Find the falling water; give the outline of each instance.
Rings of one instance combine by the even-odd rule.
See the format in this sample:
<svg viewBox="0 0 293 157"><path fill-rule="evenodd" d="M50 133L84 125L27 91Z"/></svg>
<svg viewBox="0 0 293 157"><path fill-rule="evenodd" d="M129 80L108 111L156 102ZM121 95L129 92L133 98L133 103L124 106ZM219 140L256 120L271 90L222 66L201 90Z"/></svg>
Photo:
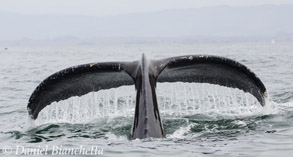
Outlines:
<svg viewBox="0 0 293 157"><path fill-rule="evenodd" d="M229 116L249 115L261 112L263 109L255 97L238 89L230 88L217 85L196 83L184 83L178 82L176 83L159 83L157 86L157 95L160 113L162 117L169 118L179 118L185 116L197 114L206 114L213 115L213 114ZM60 122L79 123L90 121L94 119L98 119L120 117L132 117L134 114L136 92L133 86L124 86L115 89L103 90L96 92L92 92L86 95L79 97L73 97L63 101L53 103L41 111L39 117L36 121L37 124L52 123Z"/></svg>
<svg viewBox="0 0 293 157"><path fill-rule="evenodd" d="M80 97L76 96L60 102L55 102L48 106L40 112L38 119L37 118L36 123L42 124L44 123L61 122L80 123L89 121L95 119L114 117L121 116L125 117L132 116L134 112L134 108L135 100L133 96L135 95L135 91L133 86L125 86L117 88L107 90L103 90L96 92L92 92L87 94Z"/></svg>
<svg viewBox="0 0 293 157"><path fill-rule="evenodd" d="M293 152L293 94L292 90L293 64L293 43L279 43L273 44L267 43L183 44L161 44L149 45L139 44L135 45L81 46L13 46L6 51L0 52L0 82L1 86L0 91L0 127L0 153L3 157L3 146L10 146L15 150L16 144L28 148L36 148L46 146L61 145L73 148L79 147L81 144L86 148L97 146L104 149L105 156L213 156L275 156L290 157ZM265 107L261 107L253 96L236 89L207 84L177 83L165 83L157 85L157 92L159 107L166 138L158 139L130 140L132 127L136 92L133 86L104 90L79 97L75 97L49 105L41 111L35 125L27 122L28 113L26 109L28 100L35 87L48 76L64 68L76 65L94 62L121 61L131 61L139 59L141 53L146 53L149 58L157 59L189 54L207 54L228 57L236 60L242 63L258 75L269 91L269 98Z"/></svg>
<svg viewBox="0 0 293 157"><path fill-rule="evenodd" d="M197 114L220 114L229 116L230 115L241 115L254 114L261 111L262 107L255 97L248 93L243 92L242 90L204 83L185 83L180 82L176 83L164 83L158 85L158 98L160 106L161 115L166 116L181 116Z"/></svg>

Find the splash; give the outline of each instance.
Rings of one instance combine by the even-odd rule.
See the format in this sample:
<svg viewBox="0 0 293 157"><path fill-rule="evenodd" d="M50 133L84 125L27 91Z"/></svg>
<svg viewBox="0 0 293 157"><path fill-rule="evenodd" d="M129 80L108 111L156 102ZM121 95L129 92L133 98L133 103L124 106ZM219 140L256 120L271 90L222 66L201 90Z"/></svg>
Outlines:
<svg viewBox="0 0 293 157"><path fill-rule="evenodd" d="M269 113L273 111L276 105L269 102L264 109L255 97L250 94L237 89L202 83L179 83L159 83L157 86L157 95L160 113L162 117L182 117L197 114L233 116L244 116L264 113ZM93 92L80 97L73 97L63 101L53 103L41 111L37 120L36 119L36 124L65 122L72 123L83 123L98 119L121 117L131 117L134 115L135 103L135 98L136 94L133 86L124 86L118 88Z"/></svg>
<svg viewBox="0 0 293 157"><path fill-rule="evenodd" d="M98 92L92 92L83 96L79 97L72 97L66 100L58 102L59 103L55 102L45 108L41 111L37 120L36 121L37 124L52 123L61 122L76 123L80 123L89 122L97 119L112 118L121 116L126 117L133 116L134 112L135 97L135 91L133 86L124 86L118 88L106 90L102 90Z"/></svg>
<svg viewBox="0 0 293 157"><path fill-rule="evenodd" d="M181 83L166 83L158 84L157 90L158 99L160 106L160 111L162 116L176 116L174 117L182 116L198 114L215 115L236 116L240 115L244 116L257 114L262 113L264 109L252 94L243 92L242 90L204 83ZM267 112L271 112L271 101L266 105Z"/></svg>
<svg viewBox="0 0 293 157"><path fill-rule="evenodd" d="M183 137L187 134L189 133L191 128L194 127L195 124L190 124L186 126L183 126L178 129L172 134L167 135L167 138L171 138L171 139L175 138L179 138L179 139Z"/></svg>

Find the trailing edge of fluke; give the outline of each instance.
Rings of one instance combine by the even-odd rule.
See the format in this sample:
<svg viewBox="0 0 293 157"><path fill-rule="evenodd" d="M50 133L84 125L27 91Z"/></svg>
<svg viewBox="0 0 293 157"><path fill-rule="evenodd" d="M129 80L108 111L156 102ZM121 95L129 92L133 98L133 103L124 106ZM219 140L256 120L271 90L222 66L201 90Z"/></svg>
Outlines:
<svg viewBox="0 0 293 157"><path fill-rule="evenodd" d="M39 112L45 107L53 102L67 99L73 96L81 96L93 91L97 91L104 89L114 88L125 85L134 85L137 92L136 99L135 115L133 124L132 139L138 138L142 139L147 137L160 138L164 137L164 132L161 121L156 94L156 82L191 82L217 84L223 86L237 88L246 92L250 93L264 106L267 95L265 86L257 76L245 66L233 60L222 57L207 55L191 55L174 57L157 60L148 60L143 53L141 60L130 62L114 62L92 63L71 67L60 71L48 77L35 89L30 98L27 107L29 114L32 119L37 119Z"/></svg>

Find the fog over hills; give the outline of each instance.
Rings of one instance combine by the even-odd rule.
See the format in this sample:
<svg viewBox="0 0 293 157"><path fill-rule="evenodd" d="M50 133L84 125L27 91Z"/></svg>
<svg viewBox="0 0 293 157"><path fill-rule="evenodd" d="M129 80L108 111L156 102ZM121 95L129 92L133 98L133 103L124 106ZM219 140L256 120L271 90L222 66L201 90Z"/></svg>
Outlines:
<svg viewBox="0 0 293 157"><path fill-rule="evenodd" d="M168 39L171 38L204 40L211 38L215 39L218 38L252 39L257 38L279 38L283 40L293 40L293 5L261 5L263 6L239 7L232 7L226 6L210 7L195 9L179 9L148 13L141 13L102 17L79 15L63 15L53 14L47 15L25 14L21 14L5 12L0 12L0 41L31 40L38 40L55 41L62 40L87 41L104 40L118 38L123 39L128 38Z"/></svg>

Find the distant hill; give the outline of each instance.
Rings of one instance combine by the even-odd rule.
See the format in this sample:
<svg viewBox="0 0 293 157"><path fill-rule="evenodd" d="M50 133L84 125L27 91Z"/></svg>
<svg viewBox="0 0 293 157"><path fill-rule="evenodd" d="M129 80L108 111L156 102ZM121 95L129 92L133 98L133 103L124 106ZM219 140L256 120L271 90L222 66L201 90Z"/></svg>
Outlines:
<svg viewBox="0 0 293 157"><path fill-rule="evenodd" d="M50 39L53 40L90 40L94 39L118 37L122 38L126 37L155 38L159 37L164 38L192 38L223 37L227 38L234 37L242 37L244 38L270 36L268 37L280 36L284 36L291 39L293 31L293 5L282 5L278 6L270 5L262 5L264 6L240 7L232 7L226 6L210 7L195 9L185 9L169 10L158 12L130 14L123 15L102 17L75 15L48 15L20 14L4 12L0 12L0 41L27 39L42 40Z"/></svg>

